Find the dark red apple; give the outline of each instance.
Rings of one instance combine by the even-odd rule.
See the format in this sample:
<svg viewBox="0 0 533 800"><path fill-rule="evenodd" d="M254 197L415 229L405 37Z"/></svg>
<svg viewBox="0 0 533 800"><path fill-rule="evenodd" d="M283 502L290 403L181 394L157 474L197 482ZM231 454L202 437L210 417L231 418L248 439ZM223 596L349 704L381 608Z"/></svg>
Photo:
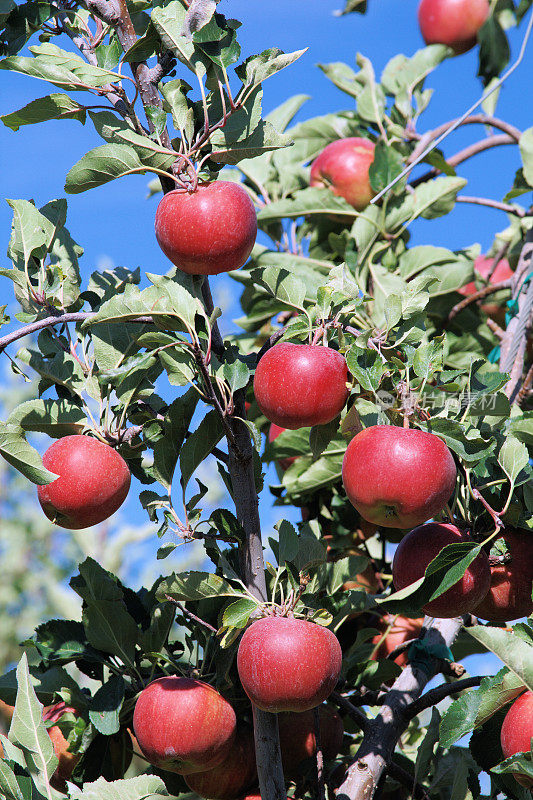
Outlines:
<svg viewBox="0 0 533 800"><path fill-rule="evenodd" d="M379 628L382 632L374 637L371 641L375 645L381 642L379 647L372 657L373 661L387 658L394 650L405 642L418 637L421 631L423 623L423 618L413 619L402 616L387 615L374 626ZM405 650L394 659L395 663L402 667L407 666L408 658ZM384 638L382 638L386 630L387 632Z"/></svg>
<svg viewBox="0 0 533 800"><path fill-rule="evenodd" d="M233 800L257 783L257 774L253 731L249 725L243 723L238 726L235 741L225 760L219 765L208 771L195 773L187 776L186 782L190 789L200 796L212 800Z"/></svg>
<svg viewBox="0 0 533 800"><path fill-rule="evenodd" d="M489 284L496 284L512 278L514 274L507 259L502 259L498 263L490 279ZM498 324L503 325L505 320L505 307L496 303L484 303L480 306L484 312L498 322ZM482 278L486 278L491 270L494 259L490 257L480 256L475 259L474 265L474 269ZM466 297L471 295L478 291L477 284L473 281L458 289L458 292Z"/></svg>
<svg viewBox="0 0 533 800"><path fill-rule="evenodd" d="M421 32L426 44L444 44L452 48L457 55L463 53L475 46L478 32L489 16L490 8L489 0L421 0L418 9L418 18Z"/></svg>
<svg viewBox="0 0 533 800"><path fill-rule="evenodd" d="M415 429L407 429L386 425L368 427L356 435L348 445L343 461L342 477L347 496L362 517L368 521L387 528L410 528L429 519L442 510L454 490L456 478L456 468L452 455L443 441L435 435Z"/></svg>
<svg viewBox="0 0 533 800"><path fill-rule="evenodd" d="M271 442L275 440L278 436L286 430L286 428L281 427L273 423L269 427L268 437L268 441ZM282 471L287 470L291 464L295 462L297 458L297 455L292 457L287 457L281 459L277 462Z"/></svg>
<svg viewBox="0 0 533 800"><path fill-rule="evenodd" d="M469 536L458 529L455 525L440 523L429 523L415 528L402 539L394 555L392 570L395 589L400 590L422 578L428 565L447 545L464 542L472 542ZM467 569L463 577L454 585L437 598L427 603L421 610L427 615L440 618L453 618L473 610L490 589L490 568L487 554L482 550Z"/></svg>
<svg viewBox="0 0 533 800"><path fill-rule="evenodd" d="M225 181L199 184L196 191L191 192L184 189L177 189L164 195L157 208L155 219L155 234L160 247L173 264L185 273L200 275L213 275L240 268L248 258L255 242L257 231L257 219L253 204L248 194L239 184Z"/></svg>
<svg viewBox="0 0 533 800"><path fill-rule="evenodd" d="M240 680L246 694L257 707L270 712L290 711L303 712L321 704L332 692L340 675L342 656L340 645L335 635L328 629L308 621L284 617L268 617L255 621L245 632L240 643L237 656L237 666Z"/></svg>
<svg viewBox="0 0 533 800"><path fill-rule="evenodd" d="M175 676L156 679L141 692L136 704L133 719L134 734L141 750L150 763L160 768L184 775L214 768L223 762L232 748L236 731L236 716L232 707L215 688L199 680Z"/></svg>
<svg viewBox="0 0 533 800"><path fill-rule="evenodd" d="M501 746L505 760L517 753L529 753L531 749L531 740L533 736L533 691L527 691L515 700L512 704L504 719L501 730ZM519 784L527 788L533 788L533 780L529 775L520 773L512 773Z"/></svg>
<svg viewBox="0 0 533 800"><path fill-rule="evenodd" d="M321 188L330 188L334 194L342 197L357 210L362 211L376 194L371 186L369 178L369 168L374 159L375 144L369 140L357 136L337 140L327 145L313 163L311 167L310 186Z"/></svg>
<svg viewBox="0 0 533 800"><path fill-rule="evenodd" d="M69 745L58 725L53 725L48 728L48 733L52 742L55 754L59 762L57 767L50 781L53 787L60 791L66 791L66 781L70 780L75 766L79 758L79 754L71 752L68 750ZM76 709L68 706L63 701L43 709L43 721L58 723L65 714L69 713L76 714Z"/></svg>
<svg viewBox="0 0 533 800"><path fill-rule="evenodd" d="M340 353L326 346L282 343L274 346L263 355L257 366L254 379L254 392L258 405L269 421L283 428L294 429L328 423L340 413L346 402L349 394L347 386L348 374L345 359Z"/></svg>
<svg viewBox="0 0 533 800"><path fill-rule="evenodd" d="M313 709L302 713L288 712L279 714L278 719L280 742L284 773L288 777L292 777L297 774L302 763L316 754L315 716ZM321 748L324 760L332 760L336 757L342 746L344 730L342 719L336 710L329 706L324 705L319 707L319 724Z"/></svg>
<svg viewBox="0 0 533 800"><path fill-rule="evenodd" d="M57 525L69 529L81 529L96 525L111 516L122 505L129 491L131 476L126 462L112 447L92 437L83 435L70 435L57 440L46 451L43 457L44 466L59 477L50 484L38 487L38 499L47 517Z"/></svg>
<svg viewBox="0 0 533 800"><path fill-rule="evenodd" d="M533 612L532 590L533 586L533 532L522 532L506 529L503 534L511 559L508 563L491 566L491 583L489 591L481 603L473 609L473 613L477 616L492 622L510 622L529 615Z"/></svg>

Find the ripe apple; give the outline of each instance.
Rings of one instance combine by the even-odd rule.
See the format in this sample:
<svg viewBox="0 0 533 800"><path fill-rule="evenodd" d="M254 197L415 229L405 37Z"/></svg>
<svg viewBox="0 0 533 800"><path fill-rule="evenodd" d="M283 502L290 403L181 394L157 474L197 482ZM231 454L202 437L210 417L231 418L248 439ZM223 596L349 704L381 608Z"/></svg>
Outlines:
<svg viewBox="0 0 533 800"><path fill-rule="evenodd" d="M280 343L268 350L258 363L254 379L254 392L258 405L269 421L283 428L294 429L328 423L340 413L346 402L349 394L347 386L348 374L345 359L340 353L326 346Z"/></svg>
<svg viewBox="0 0 533 800"><path fill-rule="evenodd" d="M271 442L275 440L278 436L286 430L286 428L281 427L273 423L269 427L268 437L268 441ZM281 459L277 462L282 471L287 470L291 464L295 462L297 458L297 455L292 457L287 457Z"/></svg>
<svg viewBox="0 0 533 800"><path fill-rule="evenodd" d="M296 776L303 761L316 755L316 741L314 717L314 711L310 710L302 713L287 712L279 714L278 719L280 741L283 769L286 776L291 777ZM324 760L332 760L336 757L342 746L344 730L342 719L336 710L329 706L324 705L319 707L319 723L321 748Z"/></svg>
<svg viewBox="0 0 533 800"><path fill-rule="evenodd" d="M245 632L238 647L237 666L240 680L244 690L254 705L266 711L272 712L289 711L304 712L322 703L332 692L340 675L342 656L340 645L335 635L328 629L308 621L284 617L267 617L255 621Z"/></svg>
<svg viewBox="0 0 533 800"><path fill-rule="evenodd" d="M462 54L475 46L478 32L489 16L490 8L489 0L421 0L418 9L418 18L421 32L426 45L439 43L444 44L452 48L455 54Z"/></svg>
<svg viewBox="0 0 533 800"><path fill-rule="evenodd" d="M51 779L51 785L59 791L66 791L66 781L70 780L75 766L79 759L79 755L68 750L69 745L58 725L53 725L48 728L48 733L52 742L55 754L59 762L57 767ZM43 709L43 720L46 722L58 723L64 714L70 713L77 714L76 709L69 707L63 702L59 702Z"/></svg>
<svg viewBox="0 0 533 800"><path fill-rule="evenodd" d="M197 275L214 275L240 268L245 263L254 245L257 233L257 218L253 204L248 194L239 184L225 181L199 184L196 190L192 192L182 189L176 189L164 195L157 208L155 219L155 234L160 247L173 264L185 273Z"/></svg>
<svg viewBox="0 0 533 800"><path fill-rule="evenodd" d="M215 688L199 680L175 676L156 679L141 692L136 704L133 719L133 729L140 748L147 760L159 768L184 775L214 768L223 762L232 748L236 731L236 716L232 707Z"/></svg>
<svg viewBox="0 0 533 800"><path fill-rule="evenodd" d="M371 186L369 178L369 168L374 159L375 144L369 140L358 137L349 137L343 139L339 139L327 145L313 163L311 167L310 186L321 188L330 188L334 194L342 197L358 211L364 210L376 193Z"/></svg>
<svg viewBox="0 0 533 800"><path fill-rule="evenodd" d="M46 451L43 457L44 466L59 477L50 484L37 487L38 499L47 517L57 525L69 529L82 529L98 524L112 515L121 506L129 491L131 476L126 462L112 447L94 438L83 435L70 435L57 440Z"/></svg>
<svg viewBox="0 0 533 800"><path fill-rule="evenodd" d="M440 523L429 523L415 528L402 539L395 553L392 567L393 579L396 589L400 590L422 578L430 562L441 552L444 547L450 544L472 541L468 535L460 531L455 525ZM421 610L427 615L442 618L453 618L473 610L490 589L490 568L487 554L482 550L467 569L463 577L454 585L437 598L427 603Z"/></svg>
<svg viewBox="0 0 533 800"><path fill-rule="evenodd" d="M375 625L383 632L373 637L371 641L375 645L382 641L379 647L372 657L373 660L377 660L384 659L398 647L405 642L418 637L421 631L423 623L423 618L412 619L399 615L395 618L394 615L387 615ZM408 658L405 650L394 659L395 663L402 667L407 666ZM381 635L391 626L383 640Z"/></svg>
<svg viewBox="0 0 533 800"><path fill-rule="evenodd" d="M517 753L529 753L531 749L531 739L533 735L533 691L527 691L513 702L504 719L501 730L501 745L504 757L506 759ZM533 788L533 780L529 775L520 773L512 773L519 784L527 788Z"/></svg>
<svg viewBox="0 0 533 800"><path fill-rule="evenodd" d="M377 525L389 528L410 528L429 519L442 510L454 489L456 478L456 468L452 455L443 441L435 435L415 429L407 429L386 425L377 425L365 429L356 435L349 444L343 459L342 478L347 497L363 518Z"/></svg>
<svg viewBox="0 0 533 800"><path fill-rule="evenodd" d="M186 782L191 790L202 797L212 800L234 800L257 783L257 774L253 731L249 725L242 723L237 728L234 744L223 762L214 768L204 772L197 772L187 776Z"/></svg>
<svg viewBox="0 0 533 800"><path fill-rule="evenodd" d="M533 612L532 588L533 584L533 532L522 532L506 529L503 535L511 558L510 562L491 566L491 583L489 591L481 603L473 609L473 613L477 616L490 621L499 623L510 622L529 615Z"/></svg>
<svg viewBox="0 0 533 800"><path fill-rule="evenodd" d="M8 704L1 700L0 701L0 716L6 723L10 723L14 713L14 707Z"/></svg>
<svg viewBox="0 0 533 800"><path fill-rule="evenodd" d="M489 284L496 284L512 278L514 274L507 259L502 259L498 263L490 279ZM486 303L481 305L482 310L501 325L503 325L505 320L505 308L497 303ZM482 278L486 278L491 270L494 259L490 257L478 256L474 262L474 269ZM470 296L478 291L476 284L473 280L458 290L461 295L466 297Z"/></svg>

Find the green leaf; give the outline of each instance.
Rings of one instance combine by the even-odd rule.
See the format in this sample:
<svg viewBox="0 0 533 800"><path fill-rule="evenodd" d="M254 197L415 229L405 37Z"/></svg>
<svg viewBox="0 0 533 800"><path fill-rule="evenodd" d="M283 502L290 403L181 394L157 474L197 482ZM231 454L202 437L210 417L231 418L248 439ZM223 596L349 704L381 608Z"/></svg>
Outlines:
<svg viewBox="0 0 533 800"><path fill-rule="evenodd" d="M17 777L5 759L7 756L6 754L3 759L0 759L0 791L7 800L26 800L25 796L22 793Z"/></svg>
<svg viewBox="0 0 533 800"><path fill-rule="evenodd" d="M79 659L89 660L100 664L103 657L88 644L83 624L77 621L52 619L38 626L32 639L33 644L40 656L44 666L49 667L60 664L67 664Z"/></svg>
<svg viewBox="0 0 533 800"><path fill-rule="evenodd" d="M54 438L59 438L63 436L82 433L87 424L86 414L80 406L65 398L59 399L47 399L29 400L19 405L8 417L7 424L19 427L26 431L36 431L45 433Z"/></svg>
<svg viewBox="0 0 533 800"><path fill-rule="evenodd" d="M174 125L176 129L182 131L187 141L191 143L194 135L194 110L190 102L187 97L188 92L192 91L192 87L182 79L176 79L167 82L161 85L161 92L169 106L172 116Z"/></svg>
<svg viewBox="0 0 533 800"><path fill-rule="evenodd" d="M442 747L448 748L470 731L482 725L495 713L520 694L523 690L523 680L505 668L498 672L497 676L484 678L478 690L469 691L453 702L444 714L440 727L440 741Z"/></svg>
<svg viewBox="0 0 533 800"><path fill-rule="evenodd" d="M284 304L302 310L306 294L306 287L302 280L298 279L286 269L274 267L268 267L252 270L250 274L254 282L265 289L274 297Z"/></svg>
<svg viewBox="0 0 533 800"><path fill-rule="evenodd" d="M243 628L247 625L251 615L259 607L259 602L251 598L240 598L226 607L222 616L222 625L225 627Z"/></svg>
<svg viewBox="0 0 533 800"><path fill-rule="evenodd" d="M500 658L503 663L522 680L529 689L533 691L533 661L532 656L533 650L532 645L519 636L505 630L488 626L475 626L466 628L469 634Z"/></svg>
<svg viewBox="0 0 533 800"><path fill-rule="evenodd" d="M223 427L218 413L212 409L203 419L198 427L189 437L183 446L180 453L181 484L184 492L191 477L197 468L211 452L221 439L223 434Z"/></svg>
<svg viewBox="0 0 533 800"><path fill-rule="evenodd" d="M292 562L298 553L299 545L298 535L293 525L285 520L282 520L277 526L279 535L278 558L278 565L283 566L285 562Z"/></svg>
<svg viewBox="0 0 533 800"><path fill-rule="evenodd" d="M70 793L71 800L158 800L162 798L171 799L163 781L159 777L152 775L141 775L136 777L109 782L103 777L92 783L85 783L81 789L74 785Z"/></svg>
<svg viewBox="0 0 533 800"><path fill-rule="evenodd" d="M254 128L252 133L244 137L230 138L226 137L226 128L217 129L210 137L210 142L212 146L211 159L217 163L228 164L236 164L244 159L253 159L264 153L286 147L292 144L291 138L287 135L278 133L268 121L260 120Z"/></svg>
<svg viewBox="0 0 533 800"><path fill-rule="evenodd" d="M175 468L198 401L198 394L195 389L190 388L188 392L174 400L164 415L163 428L163 434L154 446L154 462L150 471L154 478L170 492Z"/></svg>
<svg viewBox="0 0 533 800"><path fill-rule="evenodd" d="M72 578L69 584L85 602L83 621L88 640L94 647L112 655L116 655L128 666L133 665L138 634L137 625L126 609L123 592L112 575L91 558L87 558L79 567L79 575Z"/></svg>
<svg viewBox="0 0 533 800"><path fill-rule="evenodd" d="M22 429L17 425L2 423L0 427L0 454L10 464L32 482L39 485L46 485L57 479L57 475L44 468L41 457L37 451L26 441Z"/></svg>
<svg viewBox="0 0 533 800"><path fill-rule="evenodd" d="M31 202L23 200L6 200L13 210L13 217L11 231L11 236L8 249L8 256L17 268L23 271L29 263L32 256L41 260L45 255L53 239L55 227Z"/></svg>
<svg viewBox="0 0 533 800"><path fill-rule="evenodd" d="M443 176L422 184L416 187L412 196L414 206L413 217L421 217L427 219L433 219L444 215L450 212L454 206L458 192L467 185L467 179Z"/></svg>
<svg viewBox="0 0 533 800"><path fill-rule="evenodd" d="M478 32L478 39L480 44L479 53L479 66L478 75L483 78L484 87L488 85L492 79L498 77L508 63L510 56L510 49L506 34L501 25L497 14L491 13L484 24Z"/></svg>
<svg viewBox="0 0 533 800"><path fill-rule="evenodd" d="M0 117L5 126L17 131L19 127L45 121L64 118L75 119L84 125L86 118L86 109L67 95L56 93L34 100L19 110Z"/></svg>
<svg viewBox="0 0 533 800"><path fill-rule="evenodd" d="M375 150L373 163L369 166L369 176L371 185L375 192L379 192L391 183L401 172L403 168L403 160L401 155L398 151L391 147L387 147L384 143L378 141ZM403 191L402 181L393 188L397 191Z"/></svg>
<svg viewBox="0 0 533 800"><path fill-rule="evenodd" d="M89 110L89 115L99 135L110 144L128 145L134 149L143 165L148 166L165 171L170 170L177 157L177 153L161 147L159 143L146 136L139 135L128 125L126 121L112 112L104 111L95 112ZM156 107L156 111L163 115L163 130L166 123L166 114Z"/></svg>
<svg viewBox="0 0 533 800"><path fill-rule="evenodd" d="M523 166L523 176L529 187L533 187L533 127L523 132L520 138L519 145Z"/></svg>
<svg viewBox="0 0 533 800"><path fill-rule="evenodd" d="M258 221L263 222L271 222L279 219L315 215L340 215L354 219L360 214L342 198L333 194L329 189L307 188L293 193L293 198L274 201L261 208L258 214Z"/></svg>
<svg viewBox="0 0 533 800"><path fill-rule="evenodd" d="M112 82L117 82L122 80L122 76L112 71L90 64L75 53L64 50L51 42L46 42L36 46L30 46L30 50L40 62L59 66L69 70L75 75L78 81L93 87L99 87Z"/></svg>
<svg viewBox="0 0 533 800"><path fill-rule="evenodd" d="M179 61L200 77L206 73L206 56L196 48L194 44L183 36L183 31L186 18L186 11L182 3L177 0L173 0L164 7L154 7L151 16L151 22L158 34L165 49L170 50Z"/></svg>
<svg viewBox="0 0 533 800"><path fill-rule="evenodd" d="M377 391L385 370L385 366L378 352L374 350L366 349L364 350L354 345L346 354L346 362L349 370L361 386L368 391Z"/></svg>
<svg viewBox="0 0 533 800"><path fill-rule="evenodd" d="M249 88L260 85L264 80L289 66L297 60L306 52L308 48L290 53L285 53L281 50L277 48L271 48L257 55L250 56L240 65L235 70L236 74L240 77L243 83Z"/></svg>
<svg viewBox="0 0 533 800"><path fill-rule="evenodd" d="M18 690L14 713L9 732L9 741L23 750L30 771L46 775L48 780L52 776L58 764L58 760L54 752L53 746L42 719L42 707L37 698L31 681L26 654L24 654L21 659L17 668L17 678Z"/></svg>
<svg viewBox="0 0 533 800"><path fill-rule="evenodd" d="M79 193L104 184L112 180L129 174L140 173L144 174L149 168L141 162L140 158L136 151L128 145L110 144L100 146L88 152L71 168L66 177L65 186L65 191L72 194Z"/></svg>
<svg viewBox="0 0 533 800"><path fill-rule="evenodd" d="M337 417L326 424L313 426L310 431L309 436L309 443L313 457L316 459L321 455L335 437L338 431L339 425L339 418Z"/></svg>
<svg viewBox="0 0 533 800"><path fill-rule="evenodd" d="M501 448L498 457L498 462L513 485L521 471L527 467L529 462L529 457L526 445L513 436L508 436Z"/></svg>
<svg viewBox="0 0 533 800"><path fill-rule="evenodd" d="M221 596L232 596L242 594L238 591L227 581L215 574L204 572L191 571L173 575L162 581L157 590L157 598L162 602L166 601L168 596L178 601L192 601Z"/></svg>
<svg viewBox="0 0 533 800"><path fill-rule="evenodd" d="M119 675L111 675L107 681L96 691L92 698L89 713L89 718L92 723L99 732L106 736L110 736L118 732L120 728L120 721L119 716L124 701L125 691L125 685L124 678Z"/></svg>

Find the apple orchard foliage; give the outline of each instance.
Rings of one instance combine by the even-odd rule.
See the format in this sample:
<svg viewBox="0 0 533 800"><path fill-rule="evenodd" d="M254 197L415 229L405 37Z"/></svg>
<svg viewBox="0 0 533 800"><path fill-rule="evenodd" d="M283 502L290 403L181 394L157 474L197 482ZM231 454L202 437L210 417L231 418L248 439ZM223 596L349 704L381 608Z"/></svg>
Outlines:
<svg viewBox="0 0 533 800"><path fill-rule="evenodd" d="M191 152L203 178L242 182L257 208L259 225L270 245L256 244L246 266L230 274L242 290L239 332L226 336L224 349L215 347L217 310L207 307L201 280L171 266L164 276L121 268L95 273L82 287L78 265L84 251L67 230L67 200L55 198L39 209L27 199L9 200L14 219L7 253L13 266L0 270L6 288L11 280L21 326L58 316L62 324L43 326L15 356L15 339L9 346L15 369L39 376L33 399L18 405L0 427L0 453L30 481L43 486L54 479L26 437L37 430L54 439L91 431L117 449L143 487L139 500L162 538L158 558L168 557L180 540L203 540L212 571L175 573L136 593L89 557L70 582L82 605L82 622L55 619L41 624L31 638L32 668L25 659L0 679L0 699L17 706L0 767L0 795L14 800L62 796L49 784L57 763L40 708L61 699L79 712L64 718L60 727L78 758L68 790L75 800L176 797L189 791L181 776L155 769L124 774L130 760L132 715L138 693L154 678L191 672L214 685L232 703L240 720L251 722L251 712L234 664L240 634L262 605L244 583L238 559L245 542L241 524L230 510L201 511L206 488L193 474L210 453L216 458L220 479L231 496L234 491L225 442L234 445L231 419L244 416L244 396L250 405L246 427L252 441L256 490L263 488L263 462L290 464L271 489L278 505L301 506L304 521L296 527L281 518L269 543L274 559L267 566L268 600L297 599L295 613L332 629L344 643L342 692L371 707L383 683L394 681L401 669L391 660L373 660L376 613L419 617L421 608L460 580L501 517L504 525L533 533L531 394L519 391L531 357L517 377L500 370L500 342L494 325L475 302L452 316L462 286L472 281L479 244L455 252L431 245L431 225L427 224L426 245L410 247L410 223L448 215L467 182L443 157L448 144L431 152L408 186L404 177L379 202L359 212L327 188L309 187L310 163L337 138L364 137L376 143L370 179L374 193L384 189L410 159L425 131L424 112L431 98L431 74L451 52L439 44L392 58L379 78L364 55L357 55L356 69L341 63L322 64L321 71L343 92L346 109L293 124L307 97L297 94L262 118L262 82L300 57L273 49L241 60L236 21L223 17L210 2L127 3L137 39L119 17L96 23L101 2L4 2L0 6L2 67L49 82L55 89L18 110L5 111L2 122L13 129L62 117L91 122L104 142L83 156L66 175L65 191L73 195L129 174L153 172L172 188L172 175L190 181L190 165L177 161L177 150ZM459 480L450 506L457 522L471 529L472 541L451 547L433 561L421 586L394 593L384 544L397 542L403 533L388 527L369 532L363 545L356 532L366 527L345 497L340 469L348 443L363 426L405 423L440 436L455 456ZM504 628L467 623L445 658L456 661L472 653L493 651L505 666L443 711L412 718L394 761L438 798L480 797L478 773L490 773L494 794L522 800L529 795L509 773L533 774L533 764L522 755L503 760L498 734L509 703L526 687L533 691L533 630L527 621ZM269 425L254 400L252 384L258 353L274 335L281 342L306 343L317 332L317 341L331 344L345 356L352 383L348 403L331 423L285 431L264 444ZM504 252L515 270L533 218L515 200L533 188L533 128L517 136L523 166L507 183L508 225L495 236L490 256ZM498 0L479 35L480 75L485 86L501 74L510 57L505 28L522 23L532 3ZM338 760L326 762L326 784L339 764L352 763L363 735L346 714L344 742ZM511 327L521 315L517 294L526 284L495 294ZM297 797L316 792L312 769L287 789ZM142 92L134 98L124 61L131 65ZM351 0L344 12L365 12L366 2ZM370 583L352 583L367 570L379 572ZM391 776L384 790L407 796ZM427 666L433 657L420 644L417 657ZM166 381L170 386L163 399L154 389ZM473 731L469 748L456 743ZM495 554L506 549L494 536Z"/></svg>

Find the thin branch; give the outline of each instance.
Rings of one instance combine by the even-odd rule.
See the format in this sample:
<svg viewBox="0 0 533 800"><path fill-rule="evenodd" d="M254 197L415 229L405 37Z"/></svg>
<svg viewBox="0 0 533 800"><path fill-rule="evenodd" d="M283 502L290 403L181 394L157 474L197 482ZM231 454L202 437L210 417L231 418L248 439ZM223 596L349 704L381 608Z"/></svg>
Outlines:
<svg viewBox="0 0 533 800"><path fill-rule="evenodd" d="M454 168L470 158L484 151L498 146L507 145L513 145L517 143L513 137L506 134L489 136L472 144L445 160L450 167ZM442 173L441 169L435 167L412 181L410 186L415 187Z"/></svg>
<svg viewBox="0 0 533 800"><path fill-rule="evenodd" d="M442 124L436 128L427 132L421 136L417 145L411 154L407 162L409 164L413 164L418 160L418 156L425 150L428 144L439 138L443 134L456 129L460 126L472 124L482 124L488 127L497 128L507 134L518 143L522 134L520 130L505 121L489 115L481 114L473 114L464 119L458 118Z"/></svg>
<svg viewBox="0 0 533 800"><path fill-rule="evenodd" d="M349 700L339 693L334 691L329 697L329 701L335 703L346 715L350 717L363 732L368 731L371 723L364 713L352 704Z"/></svg>
<svg viewBox="0 0 533 800"><path fill-rule="evenodd" d="M444 684L429 691L411 704L406 710L406 715L409 720L414 718L423 711L436 705L444 699L451 695L459 693L469 688L475 687L479 686L484 676L475 676L459 680L453 683Z"/></svg>
<svg viewBox="0 0 533 800"><path fill-rule="evenodd" d="M500 291L503 289L510 289L512 285L512 279L508 279L495 284L489 285L465 298L454 306L451 310L448 316L448 320L450 321L459 313L471 304L483 299L490 295Z"/></svg>
<svg viewBox="0 0 533 800"><path fill-rule="evenodd" d="M484 206L503 211L507 213L515 215L521 218L525 217L527 213L525 210L518 206L509 204L483 197L458 196L455 202L462 203L467 203Z"/></svg>
<svg viewBox="0 0 533 800"><path fill-rule="evenodd" d="M217 629L190 611L181 603L177 601L169 595L165 595L165 598L170 602L174 604L181 612L185 616L196 622L207 629L212 633L217 633Z"/></svg>
<svg viewBox="0 0 533 800"><path fill-rule="evenodd" d="M533 383L533 365L531 365L528 371L518 394L516 398L516 402L518 406L522 405L528 397L530 395Z"/></svg>

